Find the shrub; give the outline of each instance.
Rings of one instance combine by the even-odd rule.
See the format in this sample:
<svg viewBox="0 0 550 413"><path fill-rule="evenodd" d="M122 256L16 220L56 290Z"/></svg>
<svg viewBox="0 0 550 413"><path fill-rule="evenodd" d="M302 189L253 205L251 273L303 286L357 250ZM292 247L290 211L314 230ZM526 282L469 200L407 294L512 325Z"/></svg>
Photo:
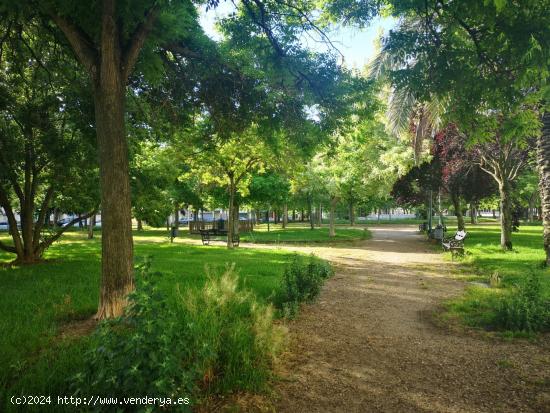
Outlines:
<svg viewBox="0 0 550 413"><path fill-rule="evenodd" d="M91 346L85 356L85 369L76 376L74 385L78 394L88 394L123 397L189 397L193 403L205 395L240 390L261 390L270 376L271 365L281 346L283 334L281 328L273 325L273 309L258 302L252 293L238 287L238 278L232 265L220 277L207 273L208 279L201 290L179 292L176 304L169 305L156 287L155 279L163 275L150 272L150 262L146 261L140 268L136 278L137 290L129 296L130 304L124 316L116 320L103 322L93 336ZM178 406L184 412L190 406Z"/></svg>
<svg viewBox="0 0 550 413"><path fill-rule="evenodd" d="M284 317L291 318L295 316L301 302L311 302L319 295L322 286L325 280L333 275L333 269L329 263L311 255L307 261L302 257L295 255L290 263L285 269L282 281L274 301Z"/></svg>
<svg viewBox="0 0 550 413"><path fill-rule="evenodd" d="M512 293L503 297L499 302L495 316L495 327L513 331L534 332L548 330L550 329L550 302L543 297L541 284L539 276L532 272L527 278L525 282L514 289Z"/></svg>

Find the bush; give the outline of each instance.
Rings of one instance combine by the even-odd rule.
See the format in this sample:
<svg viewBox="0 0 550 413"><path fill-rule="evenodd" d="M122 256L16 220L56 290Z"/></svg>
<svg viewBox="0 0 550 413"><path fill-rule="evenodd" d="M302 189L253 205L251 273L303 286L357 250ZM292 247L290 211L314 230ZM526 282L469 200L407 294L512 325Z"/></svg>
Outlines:
<svg viewBox="0 0 550 413"><path fill-rule="evenodd" d="M285 269L281 285L276 295L275 300L276 306L281 310L284 317L291 318L295 316L301 302L312 302L319 294L324 281L333 275L333 269L329 263L311 255L307 261L302 257L295 255L290 263Z"/></svg>
<svg viewBox="0 0 550 413"><path fill-rule="evenodd" d="M502 298L499 302L495 316L495 323L497 328L514 331L531 332L550 330L550 302L543 297L540 279L535 273L531 273L525 282L518 287L514 289L512 293Z"/></svg>
<svg viewBox="0 0 550 413"><path fill-rule="evenodd" d="M103 322L92 338L92 345L85 356L87 366L75 379L76 394L124 397L189 397L193 404L206 395L241 390L261 391L270 375L272 362L280 349L283 336L281 328L273 325L273 309L258 302L252 293L238 287L238 278L232 265L220 277L207 273L208 279L201 290L179 292L176 304L169 305L157 289L155 279L162 274L150 273L148 260L141 266L136 280L138 287L130 297L130 304L124 316L116 320ZM180 411L189 410L189 406L177 406Z"/></svg>

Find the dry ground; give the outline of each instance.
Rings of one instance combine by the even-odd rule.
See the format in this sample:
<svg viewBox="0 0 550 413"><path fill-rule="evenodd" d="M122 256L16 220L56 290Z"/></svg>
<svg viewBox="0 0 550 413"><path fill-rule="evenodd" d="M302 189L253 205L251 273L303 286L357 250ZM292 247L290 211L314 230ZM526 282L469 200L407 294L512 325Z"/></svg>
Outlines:
<svg viewBox="0 0 550 413"><path fill-rule="evenodd" d="M281 379L276 385L273 407L276 412L465 412L550 412L550 347L547 340L536 344L525 341L507 342L480 334L465 333L436 326L433 322L433 315L444 300L461 292L464 287L464 282L453 279L451 264L443 261L410 226L385 226L371 228L374 238L346 247L289 247L313 253L332 261L336 266L336 276L328 281L317 303L304 307L297 319L289 324L291 339L289 351L283 356L279 370Z"/></svg>

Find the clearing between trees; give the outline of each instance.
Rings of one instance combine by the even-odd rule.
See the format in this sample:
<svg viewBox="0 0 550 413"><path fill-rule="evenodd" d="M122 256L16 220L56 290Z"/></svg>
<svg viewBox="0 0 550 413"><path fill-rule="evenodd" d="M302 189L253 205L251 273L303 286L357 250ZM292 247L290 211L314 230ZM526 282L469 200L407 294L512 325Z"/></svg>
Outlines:
<svg viewBox="0 0 550 413"><path fill-rule="evenodd" d="M374 238L350 246L322 247L289 247L289 249L314 253L333 262L336 267L336 276L328 281L317 303L303 308L297 319L289 324L291 344L279 367L280 382L276 386L274 409L278 412L469 412L550 412L550 342L547 336L536 343L523 340L510 342L481 333L440 327L434 320L442 302L461 293L465 286L464 282L452 278L453 264L443 261L416 232L414 226L381 226L370 228Z"/></svg>

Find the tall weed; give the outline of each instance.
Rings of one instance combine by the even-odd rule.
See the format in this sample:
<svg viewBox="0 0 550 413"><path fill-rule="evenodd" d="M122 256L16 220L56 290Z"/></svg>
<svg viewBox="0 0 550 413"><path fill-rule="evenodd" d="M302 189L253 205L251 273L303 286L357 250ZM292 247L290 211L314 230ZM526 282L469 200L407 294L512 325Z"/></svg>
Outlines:
<svg viewBox="0 0 550 413"><path fill-rule="evenodd" d="M285 269L282 281L274 300L276 305L281 311L283 316L289 318L295 317L299 308L300 302L311 302L318 296L325 281L333 275L333 270L329 263L311 255L307 260L299 255L295 255L290 263Z"/></svg>
<svg viewBox="0 0 550 413"><path fill-rule="evenodd" d="M543 297L540 277L535 273L531 273L524 282L517 287L509 294L503 297L499 302L495 316L495 325L497 328L514 331L531 332L545 331L550 330L550 302Z"/></svg>
<svg viewBox="0 0 550 413"><path fill-rule="evenodd" d="M207 272L208 279L202 289L179 292L176 305L168 305L166 298L157 288L156 279L163 274L150 272L150 262L146 261L138 270L136 291L129 296L130 304L124 316L116 320L103 322L94 335L92 346L86 354L85 368L75 377L74 386L77 394L88 394L123 397L189 397L193 404L209 394L230 392L236 390L261 390L270 376L272 362L281 349L284 333L281 328L273 324L273 308L258 302L252 293L239 287L237 275L233 266L227 267L223 274L217 275ZM190 406L177 406L178 410L185 411Z"/></svg>

